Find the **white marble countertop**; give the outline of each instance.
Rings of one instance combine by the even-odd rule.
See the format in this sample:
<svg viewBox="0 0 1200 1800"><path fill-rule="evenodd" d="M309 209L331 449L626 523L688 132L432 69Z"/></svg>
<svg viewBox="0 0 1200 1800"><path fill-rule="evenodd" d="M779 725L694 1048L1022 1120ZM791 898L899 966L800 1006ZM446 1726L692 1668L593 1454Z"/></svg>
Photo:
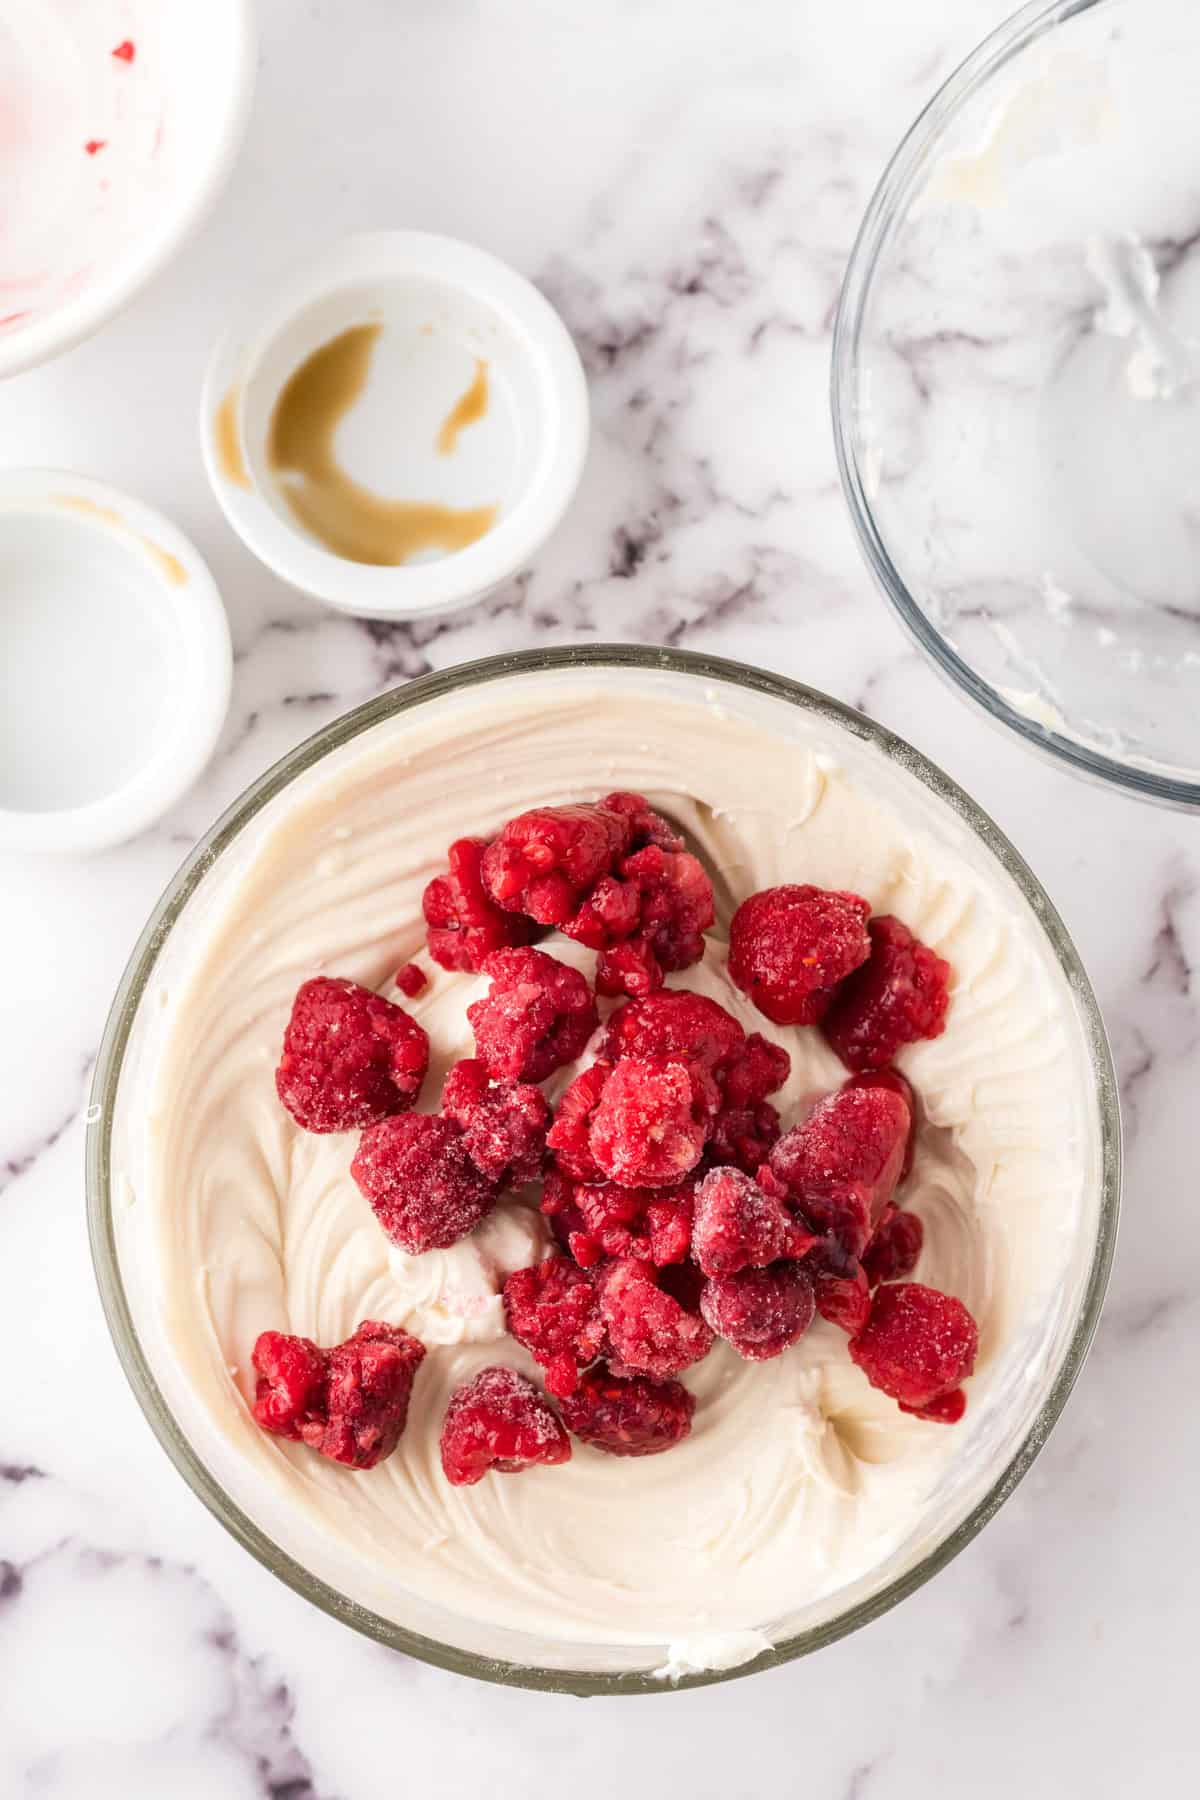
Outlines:
<svg viewBox="0 0 1200 1800"><path fill-rule="evenodd" d="M9 950L0 1055L0 1794L95 1800L350 1800L678 1793L702 1800L789 1793L871 1800L1184 1793L1200 1778L1191 1696L1200 1571L1194 1543L1200 1414L1194 1403L1200 1234L1191 1133L1200 1060L1200 825L1075 783L982 721L928 672L869 584L839 495L825 399L832 313L848 245L885 154L940 78L1007 9L1005 1L742 0L742 5L620 0L590 10L556 1L264 0L261 86L248 149L214 220L153 290L89 346L3 389L0 462L67 464L136 490L192 533L223 586L238 652L232 714L212 769L161 825L120 850L84 859L0 861L0 913ZM348 706L397 681L500 648L603 637L709 648L800 676L887 721L960 779L1014 838L1063 910L1098 987L1123 1079L1130 1156L1122 1248L1098 1344L1052 1441L1015 1499L950 1569L875 1626L803 1663L702 1693L591 1705L471 1684L381 1650L313 1611L248 1558L193 1499L151 1436L118 1369L93 1286L82 1213L82 1099L110 996L141 923L184 851L225 803L282 751ZM195 416L203 361L245 284L331 234L377 225L432 227L481 241L542 282L580 341L592 385L596 433L575 510L528 577L478 610L421 628L353 622L295 597L258 569L225 528L201 472Z"/></svg>

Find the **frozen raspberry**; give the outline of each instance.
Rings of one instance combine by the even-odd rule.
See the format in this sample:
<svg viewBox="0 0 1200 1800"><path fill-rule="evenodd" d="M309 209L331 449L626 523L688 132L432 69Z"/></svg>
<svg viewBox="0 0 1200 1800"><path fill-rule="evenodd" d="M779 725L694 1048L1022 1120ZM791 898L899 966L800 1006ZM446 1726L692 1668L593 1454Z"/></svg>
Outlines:
<svg viewBox="0 0 1200 1800"><path fill-rule="evenodd" d="M577 1076L561 1097L555 1119L547 1138L548 1146L554 1151L557 1163L566 1174L579 1181L602 1180L603 1175L589 1146L590 1127L612 1067L608 1061L598 1061Z"/></svg>
<svg viewBox="0 0 1200 1800"><path fill-rule="evenodd" d="M900 1403L900 1410L930 1422L954 1424L960 1421L965 1414L967 1402L964 1390L960 1387L939 1396L924 1407L912 1407Z"/></svg>
<svg viewBox="0 0 1200 1800"><path fill-rule="evenodd" d="M870 921L870 958L840 989L823 1022L825 1036L844 1064L857 1071L883 1069L902 1046L921 1039L937 1038L944 1030L949 1001L950 965L919 941L897 918L885 915Z"/></svg>
<svg viewBox="0 0 1200 1800"><path fill-rule="evenodd" d="M703 1071L675 1063L660 1063L638 1058L625 1058L618 1062L605 1082L589 1127L588 1142L592 1156L605 1176L626 1186L670 1187L677 1183L699 1162L714 1111L715 1088Z"/></svg>
<svg viewBox="0 0 1200 1800"><path fill-rule="evenodd" d="M546 1173L542 1191L541 1212L550 1219L555 1238L582 1269L591 1269L604 1260L605 1252L597 1240L591 1235L576 1200L577 1184L557 1167L551 1166Z"/></svg>
<svg viewBox="0 0 1200 1800"><path fill-rule="evenodd" d="M753 1107L724 1106L717 1115L709 1135L706 1156L717 1165L731 1165L751 1175L756 1174L767 1160L781 1133L781 1123L778 1111L768 1102L764 1101Z"/></svg>
<svg viewBox="0 0 1200 1800"><path fill-rule="evenodd" d="M599 1023L595 1000L586 979L578 970L535 948L500 950L487 958L484 967L492 983L489 994L466 1008L475 1035L478 1054L497 1080L539 1082L580 1055Z"/></svg>
<svg viewBox="0 0 1200 1800"><path fill-rule="evenodd" d="M530 1084L492 1083L485 1063L471 1058L455 1065L445 1079L441 1112L461 1127L468 1157L488 1180L502 1187L520 1186L537 1178L542 1171L551 1116L549 1104L540 1089Z"/></svg>
<svg viewBox="0 0 1200 1800"><path fill-rule="evenodd" d="M601 803L604 809L618 814L628 821L630 833L629 850L635 852L651 844L672 853L685 849L684 840L665 818L653 810L643 796L628 792L616 792L607 796Z"/></svg>
<svg viewBox="0 0 1200 1800"><path fill-rule="evenodd" d="M922 1250L924 1233L921 1219L916 1215L889 1206L885 1211L863 1255L862 1262L870 1288L874 1288L881 1283L902 1280L911 1276L917 1265Z"/></svg>
<svg viewBox="0 0 1200 1800"><path fill-rule="evenodd" d="M536 1266L512 1273L502 1289L507 1328L546 1371L546 1387L558 1398L574 1393L582 1370L595 1361L604 1347L606 1332L592 1280L567 1257L553 1257Z"/></svg>
<svg viewBox="0 0 1200 1800"><path fill-rule="evenodd" d="M596 991L606 997L626 996L639 1000L649 997L662 988L664 977L663 970L648 940L639 936L601 951L597 961L596 976Z"/></svg>
<svg viewBox="0 0 1200 1800"><path fill-rule="evenodd" d="M270 1331L259 1335L251 1358L258 1377L254 1410L256 1420L265 1430L303 1442L332 1460L363 1471L374 1467L394 1450L405 1427L413 1380L426 1352L423 1345L398 1326L370 1321L360 1324L350 1340L324 1351L307 1339Z"/></svg>
<svg viewBox="0 0 1200 1800"><path fill-rule="evenodd" d="M767 1017L778 1024L810 1025L818 1021L829 1007L836 986L867 960L871 948L867 933L868 902L853 894L829 891L810 886L785 885L759 892L745 901L736 912L730 926L729 976Z"/></svg>
<svg viewBox="0 0 1200 1800"><path fill-rule="evenodd" d="M394 979L397 986L407 997L414 998L422 992L428 984L428 978L417 964L409 962L398 970Z"/></svg>
<svg viewBox="0 0 1200 1800"><path fill-rule="evenodd" d="M655 1271L644 1262L629 1259L605 1264L596 1277L601 1312L607 1326L614 1356L623 1367L658 1380L667 1380L700 1360L711 1349L712 1333L706 1323L657 1282Z"/></svg>
<svg viewBox="0 0 1200 1800"><path fill-rule="evenodd" d="M463 838L450 845L447 872L428 883L423 896L423 912L428 928L428 950L438 964L450 970L473 971L480 969L488 955L502 948L530 944L540 933L537 924L521 915L506 912L495 905L483 887L481 869L486 843L483 839Z"/></svg>
<svg viewBox="0 0 1200 1800"><path fill-rule="evenodd" d="M735 1273L714 1277L706 1283L700 1300L705 1321L746 1360L761 1361L776 1357L801 1338L813 1320L815 1307L813 1287L802 1268L796 1262L782 1261L765 1268L745 1267Z"/></svg>
<svg viewBox="0 0 1200 1800"><path fill-rule="evenodd" d="M605 1055L613 1061L628 1056L646 1059L696 1063L714 1072L742 1053L746 1040L740 1023L717 1002L685 989L661 991L641 1000L632 1000L613 1010L606 1029Z"/></svg>
<svg viewBox="0 0 1200 1800"><path fill-rule="evenodd" d="M441 1464L447 1480L454 1486L473 1485L492 1469L499 1473L518 1473L536 1465L556 1465L568 1461L571 1454L569 1438L554 1411L532 1383L511 1368L495 1366L486 1368L454 1391L448 1404L440 1439Z"/></svg>
<svg viewBox="0 0 1200 1800"><path fill-rule="evenodd" d="M620 945L635 932L639 923L641 903L640 892L636 884L624 882L611 874L600 878L571 919L565 922L561 928L566 936L590 948L603 952Z"/></svg>
<svg viewBox="0 0 1200 1800"><path fill-rule="evenodd" d="M808 1119L781 1138L770 1155L770 1168L787 1185L794 1202L819 1232L833 1232L854 1255L861 1255L877 1222L896 1187L908 1145L911 1118L903 1097L888 1087L846 1087L820 1101Z"/></svg>
<svg viewBox="0 0 1200 1800"><path fill-rule="evenodd" d="M662 987L664 972L683 970L700 961L704 953L704 932L713 923L715 912L711 881L698 860L686 852L668 852L652 844L620 862L622 882L637 892L638 900L637 928L628 941L602 951L596 979L601 993L626 992L640 998Z"/></svg>
<svg viewBox="0 0 1200 1800"><path fill-rule="evenodd" d="M461 1127L451 1119L412 1113L384 1119L364 1132L350 1171L387 1235L410 1255L450 1246L471 1232L495 1205L499 1190L471 1161Z"/></svg>
<svg viewBox="0 0 1200 1800"><path fill-rule="evenodd" d="M318 977L303 984L295 997L276 1074L276 1088L281 1101L296 1122L307 1130L323 1133L360 1128L413 1104L428 1068L429 1044L425 1031L398 1006L350 980Z"/></svg>
<svg viewBox="0 0 1200 1800"><path fill-rule="evenodd" d="M875 1291L866 1325L849 1343L851 1359L863 1370L871 1384L898 1401L905 1410L924 1412L953 1392L973 1371L978 1341L977 1325L966 1307L957 1299L918 1283L885 1284Z"/></svg>
<svg viewBox="0 0 1200 1800"><path fill-rule="evenodd" d="M609 1258L636 1257L659 1267L684 1261L691 1247L693 1194L690 1182L669 1190L627 1187L611 1182L574 1185L571 1199L579 1230ZM580 1261L579 1247L568 1238L569 1247Z"/></svg>
<svg viewBox="0 0 1200 1800"><path fill-rule="evenodd" d="M749 1267L760 1268L786 1257L797 1258L813 1246L814 1238L789 1213L778 1198L765 1192L755 1181L734 1166L710 1170L696 1190L691 1253L706 1276L725 1276Z"/></svg>
<svg viewBox="0 0 1200 1800"><path fill-rule="evenodd" d="M570 1432L594 1448L618 1456L645 1456L667 1451L690 1435L696 1398L678 1381L654 1382L642 1376L619 1378L602 1366L585 1373L573 1394L562 1403L562 1417Z"/></svg>
<svg viewBox="0 0 1200 1800"><path fill-rule="evenodd" d="M755 1108L785 1084L790 1074L791 1058L787 1050L754 1032L718 1068L717 1073L727 1104L736 1108Z"/></svg>
<svg viewBox="0 0 1200 1800"><path fill-rule="evenodd" d="M325 1388L327 1353L307 1338L268 1330L258 1336L252 1354L252 1363L258 1377L253 1411L257 1423L265 1430L288 1439L299 1440L308 1432L323 1430L325 1415Z"/></svg>
<svg viewBox="0 0 1200 1800"><path fill-rule="evenodd" d="M911 1171L915 1154L918 1119L917 1103L912 1086L897 1070L890 1068L869 1071L852 1077L843 1084L845 1088L874 1087L886 1088L900 1096L908 1107L911 1121L905 1155L900 1175L900 1184L906 1181Z"/></svg>
<svg viewBox="0 0 1200 1800"><path fill-rule="evenodd" d="M589 891L602 876L610 873L630 842L630 824L622 815L594 805L570 805L533 810L508 822L484 854L482 865L483 882L490 896L502 909L524 913L544 925L559 926L570 920Z"/></svg>
<svg viewBox="0 0 1200 1800"><path fill-rule="evenodd" d="M819 1241L804 1258L804 1268L813 1285L817 1312L826 1320L852 1336L861 1330L869 1314L871 1297L866 1275L857 1257L849 1253L833 1238L828 1237Z"/></svg>

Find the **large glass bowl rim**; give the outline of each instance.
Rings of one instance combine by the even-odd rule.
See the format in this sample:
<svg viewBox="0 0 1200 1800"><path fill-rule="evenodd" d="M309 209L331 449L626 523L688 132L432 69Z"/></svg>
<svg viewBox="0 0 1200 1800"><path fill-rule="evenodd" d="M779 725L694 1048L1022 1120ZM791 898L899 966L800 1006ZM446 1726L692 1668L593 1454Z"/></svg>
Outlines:
<svg viewBox="0 0 1200 1800"><path fill-rule="evenodd" d="M942 674L995 721L1015 731L1036 750L1070 766L1078 774L1181 809L1200 806L1200 783L1122 762L1037 723L1015 708L952 647L914 596L894 562L875 518L858 452L855 424L860 340L878 269L903 219L930 150L960 109L977 95L997 73L1046 34L1073 17L1124 0L1031 0L988 36L954 72L916 119L889 161L866 210L849 259L834 324L831 370L831 403L836 456L844 492L866 562L905 628Z"/></svg>
<svg viewBox="0 0 1200 1800"><path fill-rule="evenodd" d="M917 1589L962 1550L1003 1504L1032 1464L1069 1395L1096 1329L1115 1246L1120 1190L1121 1140L1115 1073L1097 1002L1066 928L1035 876L995 824L954 782L900 738L850 708L790 679L722 658L627 645L593 645L509 653L426 675L377 697L338 718L281 758L227 809L191 851L155 907L129 959L108 1018L93 1080L85 1153L89 1236L101 1300L121 1365L157 1438L191 1489L239 1543L287 1585L333 1617L383 1644L457 1673L509 1685L582 1695L658 1693L724 1681L810 1653L869 1623ZM1017 883L1051 944L1080 1009L1097 1085L1101 1131L1101 1201L1096 1241L1079 1314L1061 1366L1025 1440L985 1496L947 1538L881 1591L736 1669L695 1674L670 1685L649 1675L549 1669L488 1658L418 1635L350 1601L282 1551L231 1499L196 1454L169 1410L140 1343L121 1275L115 1236L111 1150L114 1113L123 1062L138 1008L169 934L210 867L266 805L325 756L383 721L465 688L529 672L620 668L690 675L779 699L841 727L900 763L960 815Z"/></svg>

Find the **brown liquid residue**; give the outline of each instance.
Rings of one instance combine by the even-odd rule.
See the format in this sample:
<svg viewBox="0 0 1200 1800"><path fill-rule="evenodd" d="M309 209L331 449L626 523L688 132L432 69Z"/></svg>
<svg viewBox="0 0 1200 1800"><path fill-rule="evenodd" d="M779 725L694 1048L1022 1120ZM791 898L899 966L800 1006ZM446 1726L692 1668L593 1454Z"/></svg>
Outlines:
<svg viewBox="0 0 1200 1800"><path fill-rule="evenodd" d="M276 404L268 438L268 463L274 474L295 477L279 485L296 518L326 547L348 560L376 566L398 566L427 550L457 551L479 540L495 523L496 506L458 509L432 502L382 499L348 476L337 463L334 442L337 428L363 392L382 325L370 324L351 328L313 353L290 378Z"/></svg>
<svg viewBox="0 0 1200 1800"><path fill-rule="evenodd" d="M217 463L222 474L231 484L250 490L252 483L241 439L239 420L240 392L233 386L223 400L213 420L214 445Z"/></svg>
<svg viewBox="0 0 1200 1800"><path fill-rule="evenodd" d="M106 526L115 528L127 534L140 544L170 583L179 586L186 585L189 579L188 571L179 559L152 539L141 535L132 529L117 511L100 505L85 496L61 494L53 497L58 505L84 515Z"/></svg>
<svg viewBox="0 0 1200 1800"><path fill-rule="evenodd" d="M483 359L477 359L474 377L470 385L460 397L442 425L436 441L436 447L440 455L451 455L456 449L459 436L462 431L485 416L489 403L488 363Z"/></svg>

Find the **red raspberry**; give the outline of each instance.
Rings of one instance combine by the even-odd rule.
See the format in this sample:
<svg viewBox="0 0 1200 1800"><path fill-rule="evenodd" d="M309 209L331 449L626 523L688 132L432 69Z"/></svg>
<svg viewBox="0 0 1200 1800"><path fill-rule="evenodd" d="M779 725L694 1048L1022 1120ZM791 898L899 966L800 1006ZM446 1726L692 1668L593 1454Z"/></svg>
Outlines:
<svg viewBox="0 0 1200 1800"><path fill-rule="evenodd" d="M608 1061L598 1061L577 1076L562 1096L555 1119L547 1138L548 1145L555 1153L557 1163L566 1174L579 1181L595 1181L603 1178L589 1145L590 1126L612 1068Z"/></svg>
<svg viewBox="0 0 1200 1800"><path fill-rule="evenodd" d="M461 1128L468 1157L488 1180L502 1187L516 1187L537 1179L542 1170L551 1115L549 1104L540 1089L529 1084L491 1083L485 1063L470 1058L455 1065L447 1075L442 1095L442 1113Z"/></svg>
<svg viewBox="0 0 1200 1800"><path fill-rule="evenodd" d="M597 882L572 918L563 924L562 929L566 936L592 949L606 951L621 944L635 932L640 918L641 896L636 884L625 882L612 875L605 875Z"/></svg>
<svg viewBox="0 0 1200 1800"><path fill-rule="evenodd" d="M638 935L649 945L662 969L668 972L685 969L700 961L704 953L704 933L716 919L712 883L699 860L687 852L668 852L652 844L621 861L620 870L623 880L636 886L641 896Z"/></svg>
<svg viewBox="0 0 1200 1800"><path fill-rule="evenodd" d="M531 1382L511 1368L495 1366L486 1368L454 1391L448 1404L440 1439L441 1464L447 1480L454 1486L473 1485L492 1469L500 1473L517 1473L536 1465L558 1465L570 1459L570 1442L556 1414Z"/></svg>
<svg viewBox="0 0 1200 1800"><path fill-rule="evenodd" d="M718 1114L710 1131L706 1154L716 1164L734 1166L753 1176L760 1170L780 1136L781 1123L778 1111L767 1101L752 1107L724 1106Z"/></svg>
<svg viewBox="0 0 1200 1800"><path fill-rule="evenodd" d="M617 1456L640 1456L657 1454L673 1448L690 1434L696 1398L679 1381L653 1382L642 1376L617 1377L602 1366L585 1373L572 1396L563 1402L562 1416L570 1432L594 1448Z"/></svg>
<svg viewBox="0 0 1200 1800"><path fill-rule="evenodd" d="M785 1084L790 1073L791 1059L787 1050L756 1033L746 1037L740 1048L723 1063L717 1072L728 1105L737 1108L752 1108L758 1106Z"/></svg>
<svg viewBox="0 0 1200 1800"><path fill-rule="evenodd" d="M580 1056L599 1023L595 1000L586 978L578 970L535 948L502 949L487 958L484 967L491 981L490 993L467 1008L479 1055L497 1080L538 1082Z"/></svg>
<svg viewBox="0 0 1200 1800"><path fill-rule="evenodd" d="M658 1380L667 1380L702 1359L712 1346L712 1334L707 1324L658 1283L654 1270L641 1261L628 1259L605 1264L596 1278L602 1316L608 1328L613 1353L623 1367Z"/></svg>
<svg viewBox="0 0 1200 1800"><path fill-rule="evenodd" d="M429 1064L428 1035L403 1009L351 980L318 977L303 984L295 997L276 1074L276 1087L280 1100L296 1122L307 1130L322 1133L360 1128L411 1105L417 1097Z"/></svg>
<svg viewBox="0 0 1200 1800"><path fill-rule="evenodd" d="M543 1186L541 1208L544 1215L550 1218L553 1231L560 1244L567 1250L581 1268L591 1269L604 1260L605 1253L602 1246L589 1231L576 1199L576 1183L554 1166L547 1171Z"/></svg>
<svg viewBox="0 0 1200 1800"><path fill-rule="evenodd" d="M703 1319L745 1359L753 1361L773 1360L801 1338L812 1322L815 1308L813 1288L802 1268L796 1262L782 1261L765 1268L742 1268L739 1272L712 1278L706 1283L700 1300Z"/></svg>
<svg viewBox="0 0 1200 1800"><path fill-rule="evenodd" d="M301 1440L307 1432L322 1432L326 1415L325 1394L327 1352L306 1338L269 1330L259 1334L253 1349L252 1364L258 1376L253 1413L261 1429L291 1440Z"/></svg>
<svg viewBox="0 0 1200 1800"><path fill-rule="evenodd" d="M747 1040L739 1022L717 1002L685 989L659 991L645 999L631 1000L613 1010L608 1022L603 1053L613 1061L625 1056L699 1064L711 1071L717 1071L742 1053Z"/></svg>
<svg viewBox="0 0 1200 1800"><path fill-rule="evenodd" d="M364 1132L350 1172L369 1202L385 1233L411 1255L451 1246L472 1231L495 1205L499 1190L470 1160L462 1130L454 1120L411 1112L381 1121Z"/></svg>
<svg viewBox="0 0 1200 1800"><path fill-rule="evenodd" d="M605 1082L589 1127L588 1142L592 1156L605 1176L626 1186L674 1187L699 1161L715 1108L712 1081L699 1069L690 1070L679 1063L662 1063L636 1058L625 1058L618 1062Z"/></svg>
<svg viewBox="0 0 1200 1800"><path fill-rule="evenodd" d="M870 1310L871 1297L866 1275L857 1257L849 1254L832 1238L824 1238L804 1258L805 1270L813 1284L816 1308L821 1317L853 1336L863 1328Z"/></svg>
<svg viewBox="0 0 1200 1800"><path fill-rule="evenodd" d="M900 1184L906 1181L911 1171L915 1154L918 1120L917 1103L913 1088L906 1078L893 1068L877 1069L853 1076L842 1085L851 1090L861 1087L877 1087L886 1088L900 1096L908 1107L911 1121L905 1156L900 1175Z"/></svg>
<svg viewBox="0 0 1200 1800"><path fill-rule="evenodd" d="M463 971L478 971L489 954L502 948L530 944L540 933L536 923L518 914L507 913L495 905L484 889L481 872L486 843L483 839L463 838L450 845L447 872L428 883L423 896L423 912L428 928L429 953L444 968Z"/></svg>
<svg viewBox="0 0 1200 1800"><path fill-rule="evenodd" d="M957 1299L918 1283L885 1284L875 1291L867 1323L849 1344L851 1358L864 1372L872 1385L896 1399L904 1410L924 1412L936 1402L944 1401L973 1371L978 1341L977 1327L968 1309Z"/></svg>
<svg viewBox="0 0 1200 1800"><path fill-rule="evenodd" d="M414 998L422 992L428 984L428 977L416 963L409 962L398 970L394 979L397 986L407 997Z"/></svg>
<svg viewBox="0 0 1200 1800"><path fill-rule="evenodd" d="M889 1206L885 1211L864 1253L862 1261L869 1285L872 1289L881 1283L902 1280L911 1276L917 1265L923 1246L924 1231L921 1219L916 1215Z"/></svg>
<svg viewBox="0 0 1200 1800"><path fill-rule="evenodd" d="M818 1022L831 1003L836 986L869 957L870 943L867 933L868 902L853 894L829 891L810 886L785 885L755 893L738 908L730 927L729 970L731 978L774 1023L808 1025Z"/></svg>
<svg viewBox="0 0 1200 1800"><path fill-rule="evenodd" d="M595 1361L605 1345L606 1331L591 1279L567 1257L555 1256L534 1267L517 1271L507 1279L502 1293L508 1330L546 1370L546 1385L550 1393L560 1398L574 1393L581 1371Z"/></svg>
<svg viewBox="0 0 1200 1800"><path fill-rule="evenodd" d="M307 1339L269 1331L259 1335L251 1358L258 1375L254 1414L263 1429L304 1442L332 1460L360 1470L371 1469L392 1453L404 1431L413 1381L426 1352L423 1345L398 1326L368 1320L343 1344L324 1351Z"/></svg>
<svg viewBox="0 0 1200 1800"><path fill-rule="evenodd" d="M692 1185L686 1182L671 1190L626 1187L612 1182L570 1185L569 1203L575 1232L587 1238L581 1255L570 1225L566 1243L583 1267L600 1258L589 1254L593 1245L607 1258L637 1257L659 1267L684 1261L690 1251L693 1203ZM544 1189L542 1211L563 1211L564 1201L561 1189L556 1185L548 1208Z"/></svg>
<svg viewBox="0 0 1200 1800"><path fill-rule="evenodd" d="M482 871L484 886L494 902L505 910L525 913L543 925L559 926L570 920L599 877L610 873L630 842L630 824L623 816L594 805L570 805L532 810L508 822L483 855Z"/></svg>
<svg viewBox="0 0 1200 1800"><path fill-rule="evenodd" d="M596 991L607 998L621 995L641 1000L653 995L663 987L663 970L649 942L640 936L601 951L597 961Z"/></svg>
<svg viewBox="0 0 1200 1800"><path fill-rule="evenodd" d="M634 793L618 791L609 795L600 803L607 811L617 813L628 822L630 833L629 849L635 852L651 844L672 853L685 849L685 841L665 818L653 810L643 796Z"/></svg>
<svg viewBox="0 0 1200 1800"><path fill-rule="evenodd" d="M930 1422L957 1424L965 1414L967 1401L964 1390L960 1387L951 1390L922 1407L912 1407L901 1404L900 1410Z"/></svg>
<svg viewBox="0 0 1200 1800"><path fill-rule="evenodd" d="M844 1064L857 1071L883 1069L902 1046L921 1039L934 1039L943 1032L949 1003L950 965L919 941L898 919L885 915L870 921L870 959L843 985L823 1022L825 1036Z"/></svg>
<svg viewBox="0 0 1200 1800"><path fill-rule="evenodd" d="M846 1087L820 1101L807 1120L782 1137L770 1155L770 1168L787 1186L795 1202L818 1231L834 1233L854 1255L862 1255L874 1227L897 1185L907 1148L911 1119L904 1097L887 1087Z"/></svg>
<svg viewBox="0 0 1200 1800"><path fill-rule="evenodd" d="M748 1267L760 1268L786 1257L796 1258L811 1248L815 1239L788 1213L778 1197L767 1193L747 1175L733 1166L710 1170L696 1190L691 1253L706 1276L727 1276Z"/></svg>

